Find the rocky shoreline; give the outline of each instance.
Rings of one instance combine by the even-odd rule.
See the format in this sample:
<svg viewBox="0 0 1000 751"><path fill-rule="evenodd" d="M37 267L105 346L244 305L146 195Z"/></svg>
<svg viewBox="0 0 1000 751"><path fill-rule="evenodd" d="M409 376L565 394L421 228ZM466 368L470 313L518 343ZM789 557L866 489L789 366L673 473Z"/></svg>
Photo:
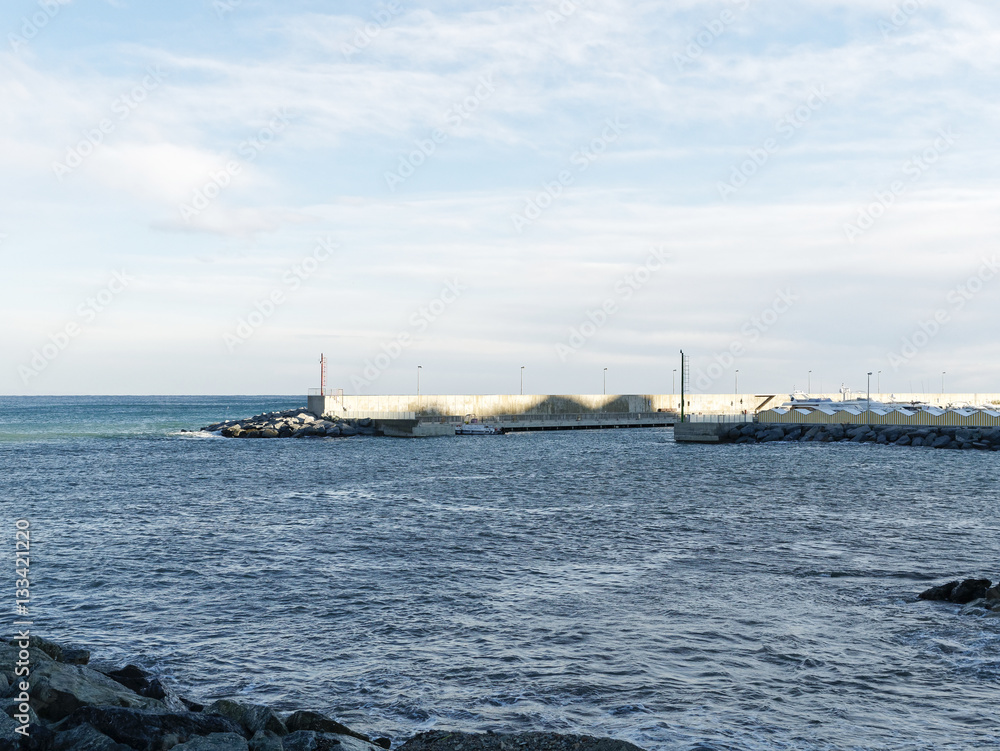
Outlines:
<svg viewBox="0 0 1000 751"><path fill-rule="evenodd" d="M1000 451L1000 428L935 427L923 426L826 424L816 425L761 423L749 423L735 426L720 435L720 441L739 444L775 442L837 442L872 443L888 445L924 447L944 449Z"/></svg>
<svg viewBox="0 0 1000 751"><path fill-rule="evenodd" d="M318 437L347 437L359 435L376 435L376 430L370 417L353 420L334 417L321 418L305 409L294 409L278 412L265 413L241 420L232 420L215 423L201 428L204 432L218 432L225 437L238 438L295 438Z"/></svg>
<svg viewBox="0 0 1000 751"><path fill-rule="evenodd" d="M27 749L34 751L273 751L379 751L393 747L398 751L643 751L639 747L624 741L590 736L535 732L503 734L429 731L401 741L357 732L332 718L310 710L279 713L267 706L222 699L206 706L171 692L154 676L132 664L115 669L91 668L88 650L67 648L34 635L25 641L28 658L17 639L0 639L0 695L4 711L0 715L0 751ZM14 672L21 663L28 664L29 676Z"/></svg>

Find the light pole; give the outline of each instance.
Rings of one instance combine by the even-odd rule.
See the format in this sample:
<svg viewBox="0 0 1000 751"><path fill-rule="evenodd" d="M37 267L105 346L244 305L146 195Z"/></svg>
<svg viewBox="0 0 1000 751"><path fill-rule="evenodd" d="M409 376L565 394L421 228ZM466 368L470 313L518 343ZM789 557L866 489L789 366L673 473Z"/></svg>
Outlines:
<svg viewBox="0 0 1000 751"><path fill-rule="evenodd" d="M811 396L811 370L808 371L807 380L807 391Z"/></svg>
<svg viewBox="0 0 1000 751"><path fill-rule="evenodd" d="M675 381L677 369L673 369L672 374L672 395L676 395L676 388Z"/></svg>
<svg viewBox="0 0 1000 751"><path fill-rule="evenodd" d="M736 369L734 375L735 379L734 388L734 393L738 395L739 394L738 383L738 379L739 369Z"/></svg>
<svg viewBox="0 0 1000 751"><path fill-rule="evenodd" d="M883 371L878 371L877 376L877 394L881 396L880 380L881 372Z"/></svg>
<svg viewBox="0 0 1000 751"><path fill-rule="evenodd" d="M418 401L420 396L420 372L423 366L417 365L417 395Z"/></svg>
<svg viewBox="0 0 1000 751"><path fill-rule="evenodd" d="M525 366L521 366L520 369L520 394L523 395L523 378Z"/></svg>
<svg viewBox="0 0 1000 751"><path fill-rule="evenodd" d="M870 377L873 373L869 371L867 374L868 378L867 395L868 408L870 411Z"/></svg>
<svg viewBox="0 0 1000 751"><path fill-rule="evenodd" d="M942 371L942 384L941 391L942 395L944 394L945 390L945 378L946 372Z"/></svg>
<svg viewBox="0 0 1000 751"><path fill-rule="evenodd" d="M604 395L606 395L606 380L608 368L606 366L603 370L604 383L603 390Z"/></svg>

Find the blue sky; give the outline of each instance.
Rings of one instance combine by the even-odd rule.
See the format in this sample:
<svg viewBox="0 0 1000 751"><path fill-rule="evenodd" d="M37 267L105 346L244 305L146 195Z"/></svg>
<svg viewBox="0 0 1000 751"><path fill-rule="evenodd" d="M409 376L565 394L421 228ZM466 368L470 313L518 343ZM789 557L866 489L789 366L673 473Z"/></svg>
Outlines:
<svg viewBox="0 0 1000 751"><path fill-rule="evenodd" d="M315 384L320 351L330 358L330 384L352 393L412 393L417 364L427 393L512 393L523 365L530 393L599 393L607 366L609 392L668 393L679 348L691 354L698 392L730 392L739 369L740 391L770 393L799 387L864 389L866 371L881 371L882 391L937 390L944 370L948 391L999 391L1000 350L994 332L1000 300L997 260L997 84L1000 8L985 2L847 0L679 2L345 3L208 0L159 4L112 0L15 0L0 13L0 258L3 274L0 393L298 393Z"/></svg>

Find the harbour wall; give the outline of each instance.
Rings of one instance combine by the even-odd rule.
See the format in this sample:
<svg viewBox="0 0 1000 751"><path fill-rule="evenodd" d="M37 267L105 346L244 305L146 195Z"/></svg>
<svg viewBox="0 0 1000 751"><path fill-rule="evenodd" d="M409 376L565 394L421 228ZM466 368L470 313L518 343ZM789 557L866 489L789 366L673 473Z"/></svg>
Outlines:
<svg viewBox="0 0 1000 751"><path fill-rule="evenodd" d="M680 396L675 394L629 395L397 395L345 395L339 398L328 391L325 396L316 389L309 393L308 410L318 415L327 414L413 413L424 416L462 415L473 414L479 417L503 415L547 414L627 413L670 411L680 412ZM788 393L768 394L685 394L685 413L693 416L753 414L761 410L779 407L790 398ZM949 404L1000 404L1000 393L939 393L935 394L913 393L879 394L871 393L872 401L919 401L943 407ZM843 397L839 394L812 394L816 398L829 398L839 402Z"/></svg>

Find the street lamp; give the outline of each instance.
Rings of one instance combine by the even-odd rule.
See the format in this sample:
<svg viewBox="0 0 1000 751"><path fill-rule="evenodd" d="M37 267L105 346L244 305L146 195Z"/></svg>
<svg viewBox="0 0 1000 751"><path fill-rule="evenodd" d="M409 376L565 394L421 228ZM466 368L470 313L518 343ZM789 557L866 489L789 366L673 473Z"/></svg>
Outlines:
<svg viewBox="0 0 1000 751"><path fill-rule="evenodd" d="M423 366L417 365L417 395L418 401L420 396L420 372Z"/></svg>
<svg viewBox="0 0 1000 751"><path fill-rule="evenodd" d="M877 394L881 396L880 380L880 376L882 371L878 371L877 378Z"/></svg>
<svg viewBox="0 0 1000 751"><path fill-rule="evenodd" d="M735 375L734 392L735 394L739 394L738 383L738 379L739 369L735 369Z"/></svg>
<svg viewBox="0 0 1000 751"><path fill-rule="evenodd" d="M523 378L525 366L521 366L520 369L520 394L523 395Z"/></svg>
<svg viewBox="0 0 1000 751"><path fill-rule="evenodd" d="M811 370L808 371L807 380L807 391L811 396Z"/></svg>
<svg viewBox="0 0 1000 751"><path fill-rule="evenodd" d="M604 391L604 395L606 395L606 380L608 368L606 366L603 370L604 381L604 385L603 389Z"/></svg>
<svg viewBox="0 0 1000 751"><path fill-rule="evenodd" d="M945 390L945 378L946 372L942 371L942 384L941 391L942 395L944 394Z"/></svg>
<svg viewBox="0 0 1000 751"><path fill-rule="evenodd" d="M677 369L673 369L672 374L672 394L673 396L676 392L675 380L676 376Z"/></svg>
<svg viewBox="0 0 1000 751"><path fill-rule="evenodd" d="M867 396L868 408L870 411L870 377L873 373L870 371L867 373L868 379Z"/></svg>

